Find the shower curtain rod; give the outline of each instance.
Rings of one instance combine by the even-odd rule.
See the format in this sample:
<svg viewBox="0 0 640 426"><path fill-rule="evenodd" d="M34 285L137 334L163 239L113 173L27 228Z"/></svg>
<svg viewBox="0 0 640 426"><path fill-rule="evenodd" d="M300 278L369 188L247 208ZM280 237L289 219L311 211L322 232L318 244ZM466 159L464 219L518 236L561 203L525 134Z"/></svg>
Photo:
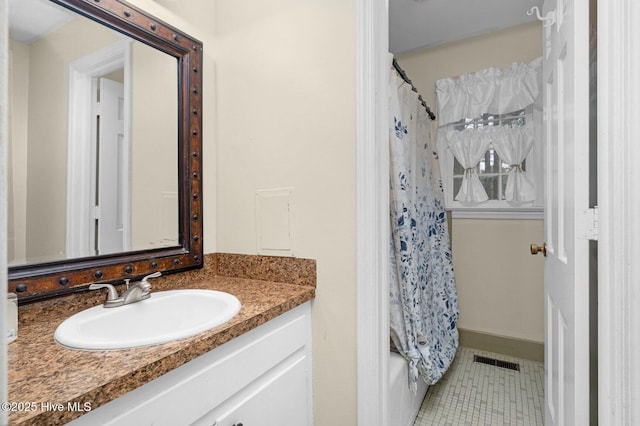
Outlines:
<svg viewBox="0 0 640 426"><path fill-rule="evenodd" d="M413 85L411 81L408 77L403 69L399 65L396 59L393 57L393 65L395 69L407 84L411 85L413 91L418 93L417 88ZM436 118L435 114L433 113L420 94L418 98L421 103L425 108L431 120L435 120Z"/></svg>

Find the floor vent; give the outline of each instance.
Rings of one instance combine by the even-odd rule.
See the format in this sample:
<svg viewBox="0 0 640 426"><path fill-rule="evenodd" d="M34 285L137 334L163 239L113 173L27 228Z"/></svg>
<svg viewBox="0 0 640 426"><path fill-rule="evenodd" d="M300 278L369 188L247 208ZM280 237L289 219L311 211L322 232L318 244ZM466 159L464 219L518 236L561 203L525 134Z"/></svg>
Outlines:
<svg viewBox="0 0 640 426"><path fill-rule="evenodd" d="M512 370L516 371L520 371L520 367L517 363L499 360L478 355L474 355L473 362L481 363L498 367Z"/></svg>

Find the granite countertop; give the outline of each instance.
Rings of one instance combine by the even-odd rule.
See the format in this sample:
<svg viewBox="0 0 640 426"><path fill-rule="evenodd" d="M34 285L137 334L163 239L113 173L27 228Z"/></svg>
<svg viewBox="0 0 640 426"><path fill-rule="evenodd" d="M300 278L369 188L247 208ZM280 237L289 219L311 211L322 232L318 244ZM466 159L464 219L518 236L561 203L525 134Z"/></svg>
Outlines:
<svg viewBox="0 0 640 426"><path fill-rule="evenodd" d="M184 288L220 290L236 295L242 305L240 312L225 324L187 339L154 346L108 351L85 351L65 348L54 341L53 334L57 326L72 314L102 303L105 297L104 292L83 293L20 307L18 338L8 346L9 402L13 405L8 413L9 424L40 425L63 424L83 414L81 410L75 411L69 407L94 409L140 386L307 301L315 297L315 260L297 259L215 254L215 258L205 259L205 269L162 277L152 281L154 291Z"/></svg>

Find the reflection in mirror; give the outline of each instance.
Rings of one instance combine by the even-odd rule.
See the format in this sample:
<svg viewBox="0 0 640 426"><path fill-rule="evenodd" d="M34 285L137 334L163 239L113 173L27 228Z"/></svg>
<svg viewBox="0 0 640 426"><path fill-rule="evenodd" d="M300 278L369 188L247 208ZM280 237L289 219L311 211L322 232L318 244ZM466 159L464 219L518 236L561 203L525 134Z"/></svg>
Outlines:
<svg viewBox="0 0 640 426"><path fill-rule="evenodd" d="M178 122L178 62L176 58L46 0L10 0L9 162L8 167L8 244L9 266L16 266L179 245Z"/></svg>
<svg viewBox="0 0 640 426"><path fill-rule="evenodd" d="M202 210L202 43L182 31L163 22L124 0L9 0L9 19L12 30L10 100L11 164L7 171L10 177L10 238L11 262L8 273L8 290L17 293L21 304L84 290L94 281L122 282L160 271L164 274L203 267ZM35 23L41 21L52 25L22 26L19 22ZM54 6L41 14L39 6Z"/></svg>

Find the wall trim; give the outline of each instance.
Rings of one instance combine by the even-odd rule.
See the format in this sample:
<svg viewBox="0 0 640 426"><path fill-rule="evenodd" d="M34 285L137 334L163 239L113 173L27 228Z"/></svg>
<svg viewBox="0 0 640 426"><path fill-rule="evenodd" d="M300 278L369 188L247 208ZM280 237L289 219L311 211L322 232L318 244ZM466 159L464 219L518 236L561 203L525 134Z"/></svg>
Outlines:
<svg viewBox="0 0 640 426"><path fill-rule="evenodd" d="M637 261L640 256L640 249L637 242L640 238L640 225L637 219L640 208L640 175L636 163L640 157L640 150L636 141L640 128L637 118L640 113L640 83L637 78L640 73L640 60L636 54L640 48L640 28L636 25L640 18L640 4L635 0L597 2L598 14L598 199L601 226L598 242L598 402L598 424L640 424L640 368L636 363L640 344L640 313L637 308L640 297L640 266Z"/></svg>
<svg viewBox="0 0 640 426"><path fill-rule="evenodd" d="M542 209L521 210L515 209L493 210L471 209L451 209L452 219L486 219L509 220L544 220L544 210Z"/></svg>
<svg viewBox="0 0 640 426"><path fill-rule="evenodd" d="M514 357L521 358L543 363L544 361L544 342L540 342L519 338L497 335L478 331L463 329L458 329L459 333L459 344L464 347L497 353Z"/></svg>
<svg viewBox="0 0 640 426"><path fill-rule="evenodd" d="M389 285L388 280L389 208L388 109L387 90L389 69L388 58L388 11L386 1L357 0L356 71L356 206L357 292L357 425L362 426L389 426L388 390L389 334Z"/></svg>

